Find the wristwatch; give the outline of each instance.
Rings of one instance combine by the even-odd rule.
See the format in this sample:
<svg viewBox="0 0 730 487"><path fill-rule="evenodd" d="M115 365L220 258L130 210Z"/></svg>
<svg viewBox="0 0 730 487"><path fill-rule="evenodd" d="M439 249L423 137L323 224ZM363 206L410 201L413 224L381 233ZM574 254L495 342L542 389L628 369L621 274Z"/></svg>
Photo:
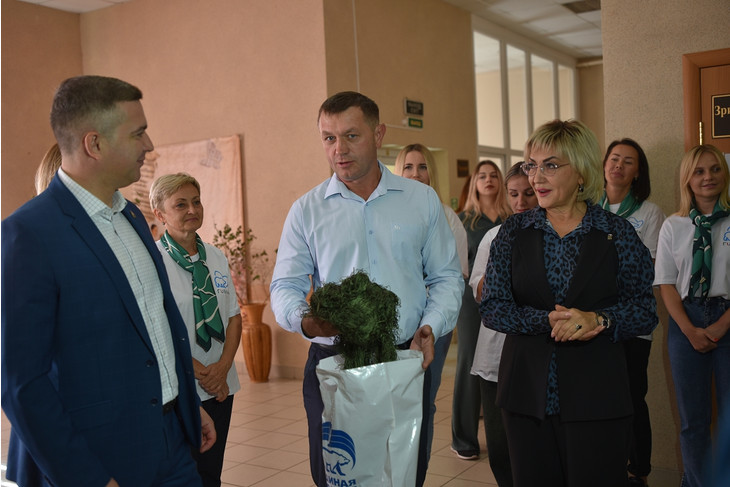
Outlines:
<svg viewBox="0 0 730 487"><path fill-rule="evenodd" d="M603 313L599 311L598 311L594 313L596 314L595 318L597 326L602 326L608 329L611 327L611 322L609 318Z"/></svg>

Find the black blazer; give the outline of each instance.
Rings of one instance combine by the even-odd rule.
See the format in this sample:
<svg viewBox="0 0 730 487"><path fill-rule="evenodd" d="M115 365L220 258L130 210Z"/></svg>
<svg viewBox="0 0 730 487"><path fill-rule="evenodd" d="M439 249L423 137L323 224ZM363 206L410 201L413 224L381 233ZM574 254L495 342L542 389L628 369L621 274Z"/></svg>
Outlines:
<svg viewBox="0 0 730 487"><path fill-rule="evenodd" d="M545 415L549 365L553 351L556 351L560 412L561 420L568 421L595 420L628 416L633 413L623 346L611 340L611 333L604 332L588 342L555 342L549 334L529 335L507 335L502 354L498 380L497 405L508 411L542 419ZM594 228L584 238L573 277L563 305L585 311L601 310L618 302L617 278L618 270L618 255L611 235ZM544 260L543 231L529 227L517 230L512 251L512 291L516 303L552 312L556 304L548 283Z"/></svg>

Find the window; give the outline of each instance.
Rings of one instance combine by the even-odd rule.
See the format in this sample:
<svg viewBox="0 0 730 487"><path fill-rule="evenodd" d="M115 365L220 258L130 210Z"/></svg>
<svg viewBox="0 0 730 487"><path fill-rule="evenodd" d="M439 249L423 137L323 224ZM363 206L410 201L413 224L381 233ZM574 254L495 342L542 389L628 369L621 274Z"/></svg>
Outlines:
<svg viewBox="0 0 730 487"><path fill-rule="evenodd" d="M548 60L533 54L531 57L532 91L533 115L534 125L537 126L554 119L559 116L555 109L556 106L554 92L555 85L554 78L554 67L552 62Z"/></svg>
<svg viewBox="0 0 730 487"><path fill-rule="evenodd" d="M510 137L510 142L507 146L515 150L519 150L524 146L524 142L528 136L528 106L525 51L507 44L507 63L508 97Z"/></svg>
<svg viewBox="0 0 730 487"><path fill-rule="evenodd" d="M479 145L501 147L504 142L504 137L502 121L502 93L500 55L500 41L483 35L474 34L474 49L480 53L479 59L475 59L478 139Z"/></svg>
<svg viewBox="0 0 730 487"><path fill-rule="evenodd" d="M547 48L490 24L482 19L473 18L474 53L477 114L478 152L479 160L487 158L502 161L502 168L505 172L510 164L522 160L524 144L536 126L556 118L564 119L575 118L576 112L575 60L557 51L552 52Z"/></svg>

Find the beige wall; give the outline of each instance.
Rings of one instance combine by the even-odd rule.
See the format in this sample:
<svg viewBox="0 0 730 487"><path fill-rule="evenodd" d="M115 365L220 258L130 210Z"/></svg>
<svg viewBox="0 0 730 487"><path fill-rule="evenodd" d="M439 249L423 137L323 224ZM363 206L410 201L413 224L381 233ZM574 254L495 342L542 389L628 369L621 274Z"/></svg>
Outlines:
<svg viewBox="0 0 730 487"><path fill-rule="evenodd" d="M667 215L675 211L678 201L675 189L678 164L683 154L683 107L682 54L730 47L730 9L726 0L647 0L640 2L629 0L603 0L602 5L602 18L604 53L604 95L606 111L606 139L628 136L636 139L646 151L652 170L652 200L661 206Z"/></svg>
<svg viewBox="0 0 730 487"><path fill-rule="evenodd" d="M379 105L382 122L387 125L385 144L405 145L416 142L444 150L448 157L448 167L439 167L441 181L448 177L448 184L441 185L441 195L444 202L460 193L464 180L456 178L456 159L468 159L472 169L476 162L476 116L471 24L470 14L440 0L358 0L354 2L339 0L324 0L328 94L343 90L358 90L374 99ZM420 130L403 127L402 120L406 117L402 104L405 98L424 102L424 128Z"/></svg>
<svg viewBox="0 0 730 487"><path fill-rule="evenodd" d="M683 153L682 54L730 47L730 11L727 0L647 0L640 2L629 0L602 0L603 62L605 111L606 140L627 136L636 139L645 150L651 167L652 195L650 199L661 206L667 215L677 210L677 168ZM679 428L666 345L666 311L660 306L661 323L655 332L650 361L648 402L652 413L654 448L652 463L656 466L677 468L681 463L678 441Z"/></svg>
<svg viewBox="0 0 730 487"><path fill-rule="evenodd" d="M610 141L606 142L605 135L603 83L603 66L599 59L598 61L579 62L577 67L579 109L579 119L587 125L596 134L601 150L604 151Z"/></svg>
<svg viewBox="0 0 730 487"><path fill-rule="evenodd" d="M321 0L306 0L263 2L255 0L214 0L202 3L196 0L137 0L80 16L84 74L99 73L119 77L138 85L144 92L144 104L153 141L159 145L237 134L242 135L242 153L244 181L244 222L258 237L257 243L274 255L285 217L292 202L308 188L329 176L328 166L323 159L315 124L316 110L326 94L323 14ZM273 336L272 375L288 376L300 374L306 355L305 340L272 325ZM268 307L263 321L275 325L274 316Z"/></svg>
<svg viewBox="0 0 730 487"><path fill-rule="evenodd" d="M35 194L33 180L36 169L46 151L55 141L49 123L50 107L54 92L60 80L82 74L79 16L72 14L12 0L4 0L1 5L2 21L2 150L1 205L3 219Z"/></svg>

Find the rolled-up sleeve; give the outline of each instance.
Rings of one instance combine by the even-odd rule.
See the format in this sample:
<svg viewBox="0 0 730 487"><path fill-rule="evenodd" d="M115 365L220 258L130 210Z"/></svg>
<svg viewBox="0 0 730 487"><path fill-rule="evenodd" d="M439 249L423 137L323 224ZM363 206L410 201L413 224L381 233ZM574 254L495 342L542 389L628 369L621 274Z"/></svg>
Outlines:
<svg viewBox="0 0 730 487"><path fill-rule="evenodd" d="M300 205L296 202L290 210L285 222L278 248L276 262L270 287L271 299L271 306L278 324L283 328L291 332L295 332L303 335L301 325L302 316L308 307L306 297L311 287L310 277L314 272L314 263L302 230L302 213Z"/></svg>

